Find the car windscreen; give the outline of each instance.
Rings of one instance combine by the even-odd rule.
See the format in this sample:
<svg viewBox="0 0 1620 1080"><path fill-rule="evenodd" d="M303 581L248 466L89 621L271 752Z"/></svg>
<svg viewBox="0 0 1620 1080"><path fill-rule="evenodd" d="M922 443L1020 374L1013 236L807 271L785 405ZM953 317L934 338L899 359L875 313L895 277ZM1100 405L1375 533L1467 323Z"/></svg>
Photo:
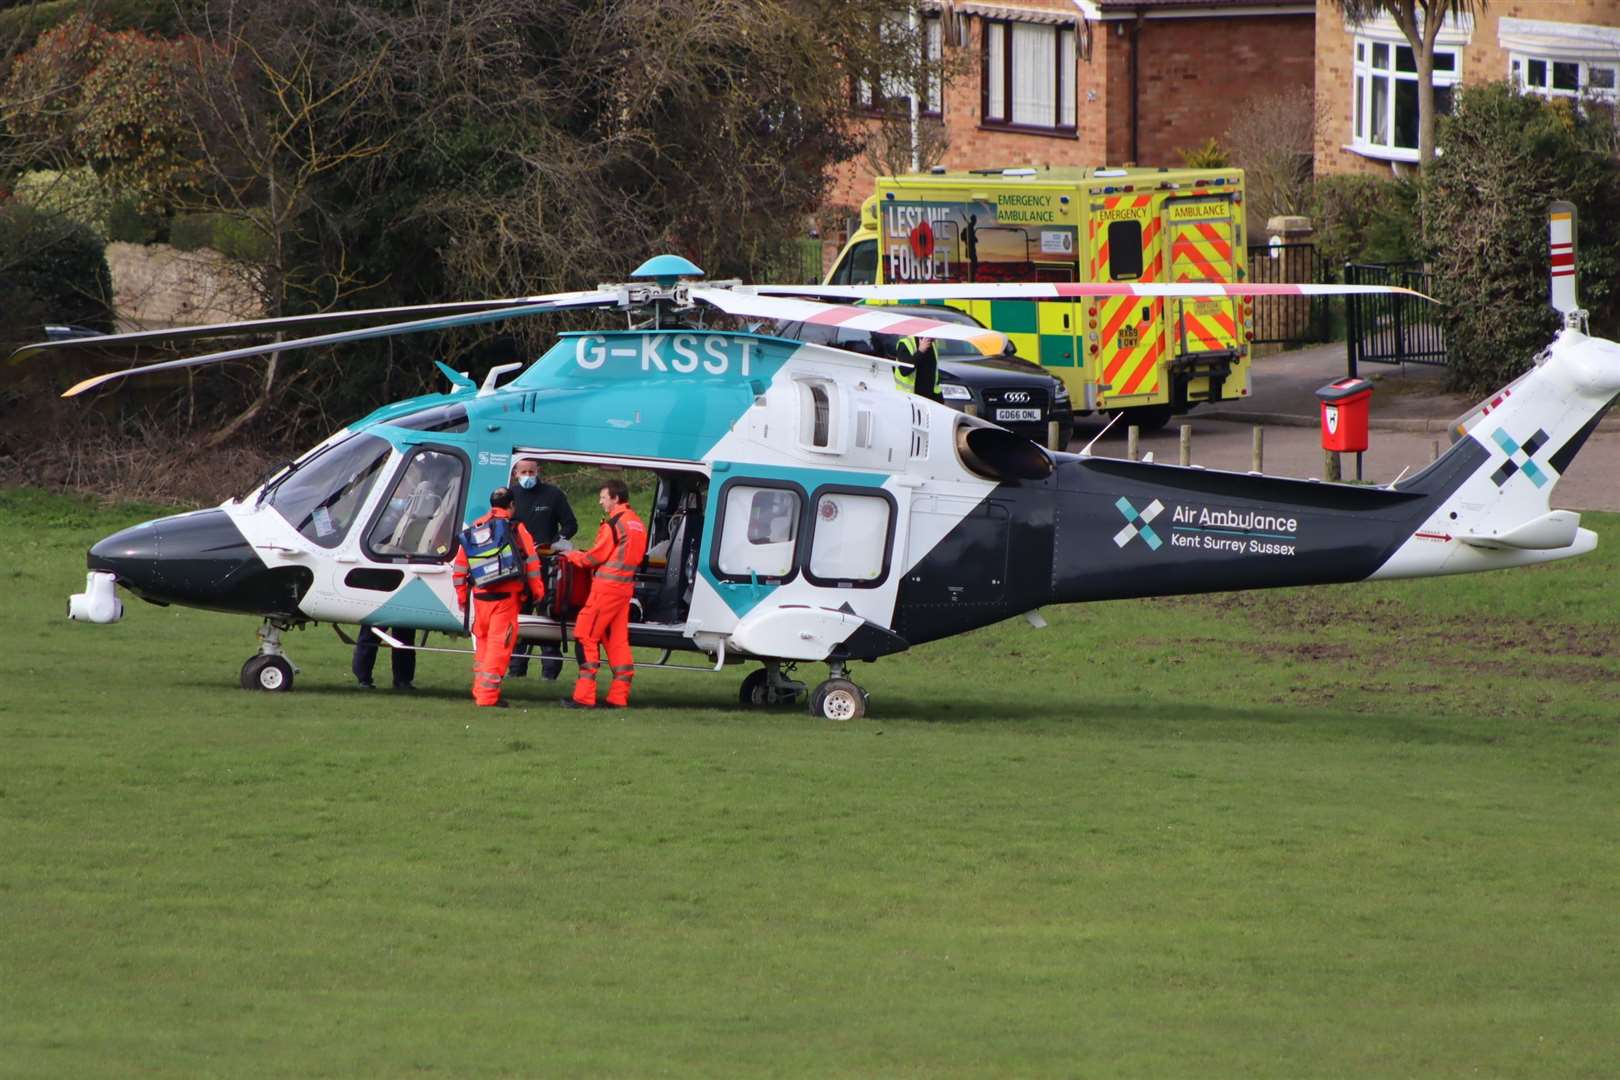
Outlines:
<svg viewBox="0 0 1620 1080"><path fill-rule="evenodd" d="M269 498L270 504L305 537L320 546L331 549L339 545L352 525L392 448L387 441L376 436L360 434L334 445L304 464L275 487Z"/></svg>
<svg viewBox="0 0 1620 1080"><path fill-rule="evenodd" d="M810 343L826 345L862 354L892 356L893 343L899 339L891 337L886 349L873 337L886 337L866 330L806 323L783 323L776 332L781 336L794 338ZM942 358L971 360L984 358L984 354L972 343L953 339L935 339L936 355ZM960 325L980 325L969 317L945 318L934 312L918 310L916 314ZM897 313L908 313L913 309L895 309Z"/></svg>

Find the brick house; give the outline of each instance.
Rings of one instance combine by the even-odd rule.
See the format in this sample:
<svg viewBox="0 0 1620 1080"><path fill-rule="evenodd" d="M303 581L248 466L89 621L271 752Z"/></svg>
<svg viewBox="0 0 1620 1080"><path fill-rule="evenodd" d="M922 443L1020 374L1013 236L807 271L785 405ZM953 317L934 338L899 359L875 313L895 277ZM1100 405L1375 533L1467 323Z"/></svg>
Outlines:
<svg viewBox="0 0 1620 1080"><path fill-rule="evenodd" d="M1028 166L1181 165L1179 150L1196 147L1226 131L1235 115L1252 96L1312 85L1316 0L1018 0L1006 3L972 0L925 0L924 8L931 55L961 57L961 71L942 89L932 85L917 96L922 123L943 130L949 146L932 163L951 169ZM872 192L873 165L860 157L837 170L829 201L833 207L856 207ZM909 96L889 95L887 111L909 114ZM870 86L857 90L871 103Z"/></svg>
<svg viewBox="0 0 1620 1080"><path fill-rule="evenodd" d="M1490 0L1486 8L1465 19L1448 19L1436 40L1434 82L1437 108L1448 108L1454 86L1471 81L1514 79L1528 92L1569 97L1586 94L1614 100L1620 85L1620 0ZM1357 28L1347 23L1332 0L1317 0L1315 81L1318 111L1315 166L1318 175L1345 173L1389 174L1414 168L1417 160L1416 73L1411 51L1403 35L1387 15Z"/></svg>

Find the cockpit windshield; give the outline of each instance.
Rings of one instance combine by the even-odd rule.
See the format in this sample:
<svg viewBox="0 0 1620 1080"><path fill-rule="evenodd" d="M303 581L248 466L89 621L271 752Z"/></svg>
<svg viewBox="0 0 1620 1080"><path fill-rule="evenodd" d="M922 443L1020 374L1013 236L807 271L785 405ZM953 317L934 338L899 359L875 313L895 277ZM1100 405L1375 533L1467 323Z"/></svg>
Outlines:
<svg viewBox="0 0 1620 1080"><path fill-rule="evenodd" d="M361 434L336 444L304 464L275 487L269 498L271 505L306 538L324 548L334 548L340 544L351 526L392 449L387 441L377 436Z"/></svg>

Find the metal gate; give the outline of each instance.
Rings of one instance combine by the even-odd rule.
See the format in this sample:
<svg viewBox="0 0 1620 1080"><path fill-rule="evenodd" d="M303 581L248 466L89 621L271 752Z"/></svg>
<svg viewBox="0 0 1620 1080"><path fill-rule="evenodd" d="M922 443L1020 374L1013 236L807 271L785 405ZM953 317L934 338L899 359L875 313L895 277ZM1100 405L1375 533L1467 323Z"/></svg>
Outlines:
<svg viewBox="0 0 1620 1080"><path fill-rule="evenodd" d="M1444 366L1448 363L1445 338L1437 306L1417 297L1395 294L1345 297L1348 370L1354 376L1360 362L1409 363ZM1396 285L1427 294L1432 277L1417 264L1344 264L1345 284Z"/></svg>
<svg viewBox="0 0 1620 1080"><path fill-rule="evenodd" d="M1254 329L1249 339L1253 344L1305 345L1330 341L1331 325L1327 298L1256 297L1253 306ZM1321 282L1324 267L1312 243L1250 245L1248 249L1248 281L1259 284Z"/></svg>

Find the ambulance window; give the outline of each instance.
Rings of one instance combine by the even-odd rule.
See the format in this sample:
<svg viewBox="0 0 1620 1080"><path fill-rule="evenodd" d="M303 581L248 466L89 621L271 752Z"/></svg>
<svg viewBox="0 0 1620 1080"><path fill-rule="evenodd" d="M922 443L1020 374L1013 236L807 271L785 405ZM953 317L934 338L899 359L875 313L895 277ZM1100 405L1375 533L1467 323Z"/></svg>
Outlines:
<svg viewBox="0 0 1620 1080"><path fill-rule="evenodd" d="M871 587L881 583L887 575L889 554L893 531L894 505L892 498L882 491L822 487L814 496L813 530L810 537L805 578L817 585Z"/></svg>
<svg viewBox="0 0 1620 1080"><path fill-rule="evenodd" d="M1108 227L1108 242L1111 280L1139 279L1143 269L1142 228L1140 222L1135 220L1121 220L1111 222Z"/></svg>
<svg viewBox="0 0 1620 1080"><path fill-rule="evenodd" d="M722 576L736 579L767 578L780 579L792 574L795 563L802 497L800 490L793 487L765 486L754 482L735 481L728 483L722 497L722 517L716 542L715 569Z"/></svg>
<svg viewBox="0 0 1620 1080"><path fill-rule="evenodd" d="M374 435L358 435L335 445L303 464L280 483L269 497L270 504L304 536L321 547L335 548L342 542L391 451L390 443Z"/></svg>
<svg viewBox="0 0 1620 1080"><path fill-rule="evenodd" d="M441 561L449 558L453 550L456 527L461 519L460 509L466 466L459 455L443 450L422 448L414 454L400 471L387 499L383 501L367 534L366 551L374 558L385 561L403 559Z"/></svg>
<svg viewBox="0 0 1620 1080"><path fill-rule="evenodd" d="M833 284L863 285L875 283L877 266L877 244L875 240L865 240L853 245L830 279Z"/></svg>

